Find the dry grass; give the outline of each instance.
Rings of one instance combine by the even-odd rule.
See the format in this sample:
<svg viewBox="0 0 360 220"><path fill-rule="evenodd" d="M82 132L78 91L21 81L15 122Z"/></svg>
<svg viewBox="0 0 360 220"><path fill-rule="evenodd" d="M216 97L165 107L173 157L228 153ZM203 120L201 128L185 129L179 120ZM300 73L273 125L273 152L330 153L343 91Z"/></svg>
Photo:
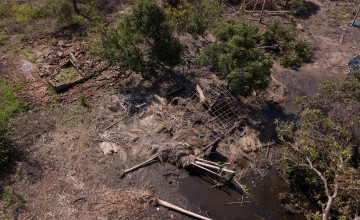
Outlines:
<svg viewBox="0 0 360 220"><path fill-rule="evenodd" d="M149 190L145 189L139 189L133 188L125 191L109 190L105 192L94 201L98 201L97 202L90 204L90 210L104 216L115 215L119 217L123 217L124 218L133 216L137 216L149 209L150 205L153 195Z"/></svg>

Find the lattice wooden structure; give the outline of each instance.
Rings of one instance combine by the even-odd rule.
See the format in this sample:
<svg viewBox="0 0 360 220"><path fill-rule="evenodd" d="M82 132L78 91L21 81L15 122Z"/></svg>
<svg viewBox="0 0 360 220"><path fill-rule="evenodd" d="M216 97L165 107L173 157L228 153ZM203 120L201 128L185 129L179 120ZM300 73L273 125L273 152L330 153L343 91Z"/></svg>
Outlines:
<svg viewBox="0 0 360 220"><path fill-rule="evenodd" d="M188 101L188 110L184 114L183 121L189 123L189 122L195 124L200 123L213 130L217 130L224 133L226 129L234 125L234 123L239 121L242 116L239 106L238 102L226 88L225 86L208 83L200 83L198 85L203 92L205 97L205 101L201 102L199 92L195 87L191 88L185 97Z"/></svg>

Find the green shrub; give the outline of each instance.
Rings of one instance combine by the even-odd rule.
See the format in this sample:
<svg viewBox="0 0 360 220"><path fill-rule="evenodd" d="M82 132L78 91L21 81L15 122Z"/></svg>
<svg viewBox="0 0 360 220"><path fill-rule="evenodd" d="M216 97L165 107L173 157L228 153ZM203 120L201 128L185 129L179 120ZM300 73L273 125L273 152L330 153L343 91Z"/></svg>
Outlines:
<svg viewBox="0 0 360 220"><path fill-rule="evenodd" d="M284 47L285 52L283 57L282 60L282 64L286 67L300 67L302 63L306 63L311 61L313 55L312 54L312 45L308 42L303 41L299 40L289 44L290 45L285 48Z"/></svg>
<svg viewBox="0 0 360 220"><path fill-rule="evenodd" d="M89 105L88 105L86 96L84 94L80 94L78 98L78 99L80 106L85 107L89 107Z"/></svg>
<svg viewBox="0 0 360 220"><path fill-rule="evenodd" d="M0 18L3 19L10 16L10 14L11 14L9 9L11 5L11 3L7 1L1 1L0 4Z"/></svg>
<svg viewBox="0 0 360 220"><path fill-rule="evenodd" d="M35 4L27 3L12 3L11 6L8 6L9 13L13 16L16 22L21 23L25 23L30 22L34 20L37 20L50 17L51 15L51 10L49 10L43 2L35 2Z"/></svg>
<svg viewBox="0 0 360 220"><path fill-rule="evenodd" d="M270 49L275 55L279 56L282 64L287 67L297 68L301 66L302 63L310 62L313 56L312 49L312 45L308 42L303 41L297 39L295 29L291 27L289 28L285 27L280 21L276 20L267 26L265 31L262 36L263 45L272 49Z"/></svg>
<svg viewBox="0 0 360 220"><path fill-rule="evenodd" d="M208 28L212 27L216 22L216 18L219 17L221 9L216 1L212 0L188 1L190 0L165 0L165 9L170 18L172 25L175 26L178 32L187 32L195 36L199 35L203 35Z"/></svg>
<svg viewBox="0 0 360 220"><path fill-rule="evenodd" d="M279 20L276 20L268 25L267 25L266 29L262 36L264 45L267 46L278 46L277 50L279 50L286 47L288 43L293 42L296 40L296 35L295 31L292 27L288 28L282 24Z"/></svg>
<svg viewBox="0 0 360 220"><path fill-rule="evenodd" d="M163 64L172 66L178 64L180 61L180 56L182 51L182 47L179 41L173 37L171 28L167 22L166 14L162 8L158 6L154 0L139 0L133 9L132 14L122 19L116 27L108 28L102 33L100 45L97 50L99 54L111 62L119 61L124 69L129 69L144 74L154 71L159 64Z"/></svg>
<svg viewBox="0 0 360 220"><path fill-rule="evenodd" d="M211 0L203 0L199 1L195 1L194 6L190 11L187 23L186 31L191 34L194 35L203 35L208 28L213 26L215 22L217 17L219 17L220 12L218 4L215 1Z"/></svg>
<svg viewBox="0 0 360 220"><path fill-rule="evenodd" d="M218 44L210 44L203 50L197 59L197 63L201 66L209 66L215 69L221 75L227 78L230 91L243 96L249 96L254 91L262 90L267 88L271 71L272 63L271 59L261 50L257 46L260 37L257 28L249 23L244 21L224 25L215 30L215 35L221 42Z"/></svg>

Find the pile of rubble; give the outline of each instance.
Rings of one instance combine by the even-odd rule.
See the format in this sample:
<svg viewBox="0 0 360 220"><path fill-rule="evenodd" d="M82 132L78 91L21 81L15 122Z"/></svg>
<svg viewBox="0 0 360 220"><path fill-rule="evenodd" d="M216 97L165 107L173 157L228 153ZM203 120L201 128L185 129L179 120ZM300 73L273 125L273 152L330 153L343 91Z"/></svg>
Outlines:
<svg viewBox="0 0 360 220"><path fill-rule="evenodd" d="M105 70L107 67L103 61L99 58L95 57L87 57L86 52L88 49L88 44L84 42L74 42L70 40L60 40L52 44L50 52L44 54L43 58L46 64L39 69L41 70L40 77L49 77L49 81L51 85L52 85L56 92L62 92L75 85L83 82L89 79L99 73ZM70 69L70 68L74 69L72 76L65 76L68 80L63 82L59 82L59 80L56 80L61 72Z"/></svg>

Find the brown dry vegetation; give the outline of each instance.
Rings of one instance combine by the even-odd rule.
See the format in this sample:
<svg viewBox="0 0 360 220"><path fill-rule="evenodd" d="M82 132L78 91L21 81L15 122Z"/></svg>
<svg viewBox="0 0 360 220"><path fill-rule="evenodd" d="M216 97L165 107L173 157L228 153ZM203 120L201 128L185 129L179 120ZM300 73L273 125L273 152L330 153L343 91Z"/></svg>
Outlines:
<svg viewBox="0 0 360 220"><path fill-rule="evenodd" d="M204 109L187 95L196 83L208 88L210 84L227 85L207 68L200 69L191 64L204 46L215 39L210 33L196 39L186 33L179 37L185 48L185 57L188 62L171 69L163 67L155 78L146 80L130 71L121 70L116 63L110 66L89 52L93 38L90 31L88 36L81 25L61 27L45 19L31 22L31 26L41 29L41 22L46 22L46 33L37 29L14 35L18 28L27 23L0 23L8 29L0 33L11 36L4 46L0 46L0 77L11 83L26 83L17 96L31 104L31 109L18 115L12 122L8 134L20 150L14 157L15 165L8 176L0 181L0 187L5 186L4 197L0 199L0 218L17 219L187 219L180 214L161 208L157 210L150 201L154 198L160 198L182 207L206 215L206 211L189 202L179 189L179 183L188 173L168 164L154 164L119 179L123 170L141 162L162 149L186 144L196 149L208 144L213 131L224 132L223 128L210 120L215 116L207 114ZM308 2L315 10L305 18L296 18L295 22L301 39L309 40L314 46L314 61L304 65L297 70L286 68L276 62L272 69L272 79L267 90L246 99L237 97L241 126L232 134L225 137L216 150L231 163L231 168L237 171L237 179L253 171L259 174L266 172L271 165L278 165L281 156L277 147L274 119L287 117L294 112L293 102L298 95L314 95L323 81L336 81L345 77L348 60L360 51L360 28L349 27L348 23L353 16L354 11L346 1L321 1L313 0ZM96 73L93 78L58 95L49 88L46 74L51 73L69 59L70 52L74 54L86 74ZM122 1L106 1L105 10L112 13L109 24L127 12L126 4ZM125 99L139 97L147 106L135 110L123 105ZM239 14L234 6L229 6L223 18L238 18ZM103 143L111 142L112 152L104 153ZM185 88L169 97L165 94L180 87ZM124 119L107 130L102 130L120 118ZM114 5L121 7L119 2L124 4L124 10L112 10ZM155 94L165 98L165 103L160 103ZM281 21L292 20L289 16L280 17ZM265 15L264 20L268 21L275 18ZM249 18L258 19L257 15L245 15ZM270 4L268 10L276 10Z"/></svg>

